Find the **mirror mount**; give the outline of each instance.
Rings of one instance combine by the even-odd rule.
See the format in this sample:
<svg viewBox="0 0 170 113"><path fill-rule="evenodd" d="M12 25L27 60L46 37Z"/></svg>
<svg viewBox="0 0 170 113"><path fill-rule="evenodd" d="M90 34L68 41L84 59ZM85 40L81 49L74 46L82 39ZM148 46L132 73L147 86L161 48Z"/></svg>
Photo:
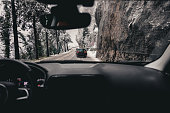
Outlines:
<svg viewBox="0 0 170 113"><path fill-rule="evenodd" d="M69 5L60 5L62 4L58 5L54 7L51 8L51 14L58 16L59 14L59 16L66 15L72 15L79 14L79 12L77 7L78 6L73 4Z"/></svg>

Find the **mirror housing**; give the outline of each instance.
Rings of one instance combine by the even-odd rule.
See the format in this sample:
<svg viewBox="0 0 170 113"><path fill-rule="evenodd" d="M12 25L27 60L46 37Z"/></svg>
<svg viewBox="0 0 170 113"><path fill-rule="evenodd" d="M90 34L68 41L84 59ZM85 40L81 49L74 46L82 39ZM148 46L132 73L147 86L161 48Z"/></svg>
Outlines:
<svg viewBox="0 0 170 113"><path fill-rule="evenodd" d="M81 14L73 15L75 16L70 18L69 15L64 16L66 15L59 16L61 15L59 15L57 16L52 14L42 15L40 18L40 22L43 26L44 27L50 29L61 30L74 29L79 28L83 28L89 26L91 21L91 17L90 14L86 13L79 13Z"/></svg>
<svg viewBox="0 0 170 113"><path fill-rule="evenodd" d="M50 2L55 1L57 3L58 1L58 5L51 8L51 14L42 15L40 18L40 23L45 27L49 29L61 30L74 29L87 27L89 26L91 21L91 17L89 13L80 13L77 7L77 2L80 1L86 1L85 3L89 3L87 1L92 1L90 0L58 0L47 0ZM73 1L73 3L71 2L69 1ZM94 3L94 0L93 1Z"/></svg>

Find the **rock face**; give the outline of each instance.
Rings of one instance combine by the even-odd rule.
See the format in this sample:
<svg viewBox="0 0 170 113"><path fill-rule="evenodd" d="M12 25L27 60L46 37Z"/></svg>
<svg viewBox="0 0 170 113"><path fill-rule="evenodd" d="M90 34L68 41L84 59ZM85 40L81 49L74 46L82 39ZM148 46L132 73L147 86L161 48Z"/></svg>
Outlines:
<svg viewBox="0 0 170 113"><path fill-rule="evenodd" d="M99 28L98 33L97 45L98 49L97 53L97 57L105 61L119 62L123 61L150 61L160 56L161 52L165 49L169 42L170 38L170 1L128 1L115 0L111 1L103 1L98 3L95 14L96 23Z"/></svg>

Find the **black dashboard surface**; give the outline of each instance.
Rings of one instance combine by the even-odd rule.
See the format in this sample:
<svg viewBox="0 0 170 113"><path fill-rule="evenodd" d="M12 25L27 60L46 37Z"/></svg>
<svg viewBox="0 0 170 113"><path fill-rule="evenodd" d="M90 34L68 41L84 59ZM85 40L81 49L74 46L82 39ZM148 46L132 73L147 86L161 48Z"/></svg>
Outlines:
<svg viewBox="0 0 170 113"><path fill-rule="evenodd" d="M85 64L77 63L63 63L65 64L57 63L39 63L38 65L42 66L44 68L48 71L48 78L56 76L61 77L66 77L71 76L69 77L80 76L94 76L101 77L101 76L109 83L115 87L121 88L125 90L128 89L143 91L169 91L169 77L164 75L163 73L157 70L151 69L152 68L147 68L143 66L127 65L120 64L104 63L83 63Z"/></svg>
<svg viewBox="0 0 170 113"><path fill-rule="evenodd" d="M48 79L46 83L48 91L48 101L52 102L53 101L59 103L59 108L63 108L63 106L67 106L67 107L71 106L70 109L75 107L73 106L77 106L82 109L90 108L88 109L94 108L93 110L99 109L99 111L104 110L113 110L113 107L120 111L122 109L119 107L125 107L129 109L133 106L136 108L142 108L155 107L158 105L164 105L162 103L170 101L169 96L170 87L169 82L169 76L165 76L162 72L149 68L142 66L129 65L106 63L82 63L84 64L78 63L38 63L38 65L44 67L48 72ZM54 105L50 105L55 108L56 104Z"/></svg>

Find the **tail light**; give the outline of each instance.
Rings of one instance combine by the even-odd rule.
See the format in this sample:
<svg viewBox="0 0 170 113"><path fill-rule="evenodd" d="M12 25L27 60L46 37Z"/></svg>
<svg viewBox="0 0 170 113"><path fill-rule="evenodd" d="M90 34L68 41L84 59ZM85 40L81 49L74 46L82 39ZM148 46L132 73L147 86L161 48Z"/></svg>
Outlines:
<svg viewBox="0 0 170 113"><path fill-rule="evenodd" d="M84 51L84 53L87 53L87 51Z"/></svg>

